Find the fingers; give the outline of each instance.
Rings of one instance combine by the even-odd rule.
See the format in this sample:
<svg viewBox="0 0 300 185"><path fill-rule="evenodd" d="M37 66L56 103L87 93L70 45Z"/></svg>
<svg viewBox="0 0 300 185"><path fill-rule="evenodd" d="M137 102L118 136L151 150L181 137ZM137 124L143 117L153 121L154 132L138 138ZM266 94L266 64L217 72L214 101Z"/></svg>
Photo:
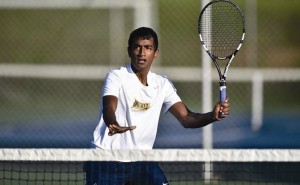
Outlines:
<svg viewBox="0 0 300 185"><path fill-rule="evenodd" d="M220 107L219 114L224 115L229 115L229 109L230 111L229 107L229 103L224 103L220 105Z"/></svg>
<svg viewBox="0 0 300 185"><path fill-rule="evenodd" d="M220 120L224 120L229 114L230 113L230 109L229 98L227 97L224 103L220 103L216 104L214 116L214 119L220 121Z"/></svg>
<svg viewBox="0 0 300 185"><path fill-rule="evenodd" d="M118 133L123 133L129 130L132 130L136 128L136 126L123 127L117 126L119 125L115 125L111 124L113 125L109 125L109 130L108 135L111 136Z"/></svg>
<svg viewBox="0 0 300 185"><path fill-rule="evenodd" d="M117 133L117 130L116 125L109 125L109 130L108 135L111 136Z"/></svg>
<svg viewBox="0 0 300 185"><path fill-rule="evenodd" d="M109 130L108 135L111 136L117 133L117 128L118 130L117 125L109 125Z"/></svg>

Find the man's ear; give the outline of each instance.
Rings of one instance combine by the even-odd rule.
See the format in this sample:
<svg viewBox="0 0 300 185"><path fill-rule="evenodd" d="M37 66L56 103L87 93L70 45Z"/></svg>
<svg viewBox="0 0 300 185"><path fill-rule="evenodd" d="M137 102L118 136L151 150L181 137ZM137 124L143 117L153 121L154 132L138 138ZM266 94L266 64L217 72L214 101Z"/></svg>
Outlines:
<svg viewBox="0 0 300 185"><path fill-rule="evenodd" d="M159 51L159 50L158 48L155 52L155 57L158 57Z"/></svg>

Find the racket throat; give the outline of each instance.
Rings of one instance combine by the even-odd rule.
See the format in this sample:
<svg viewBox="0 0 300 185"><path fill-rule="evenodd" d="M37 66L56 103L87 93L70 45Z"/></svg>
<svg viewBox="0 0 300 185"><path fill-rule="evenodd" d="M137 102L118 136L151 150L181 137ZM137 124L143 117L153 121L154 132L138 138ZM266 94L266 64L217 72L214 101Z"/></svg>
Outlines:
<svg viewBox="0 0 300 185"><path fill-rule="evenodd" d="M226 81L220 81L219 83L220 87L225 86L226 88Z"/></svg>
<svg viewBox="0 0 300 185"><path fill-rule="evenodd" d="M220 86L226 86L226 73L223 74L219 73L220 81L219 82Z"/></svg>

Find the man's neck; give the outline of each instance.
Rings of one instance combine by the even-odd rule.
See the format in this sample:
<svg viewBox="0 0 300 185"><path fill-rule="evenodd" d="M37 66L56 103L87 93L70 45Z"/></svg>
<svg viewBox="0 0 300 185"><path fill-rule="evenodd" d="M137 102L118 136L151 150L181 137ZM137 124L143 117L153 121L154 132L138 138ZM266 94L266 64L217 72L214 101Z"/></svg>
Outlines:
<svg viewBox="0 0 300 185"><path fill-rule="evenodd" d="M144 74L146 73L135 73L139 80L144 86L148 86L147 79L147 74L149 73Z"/></svg>

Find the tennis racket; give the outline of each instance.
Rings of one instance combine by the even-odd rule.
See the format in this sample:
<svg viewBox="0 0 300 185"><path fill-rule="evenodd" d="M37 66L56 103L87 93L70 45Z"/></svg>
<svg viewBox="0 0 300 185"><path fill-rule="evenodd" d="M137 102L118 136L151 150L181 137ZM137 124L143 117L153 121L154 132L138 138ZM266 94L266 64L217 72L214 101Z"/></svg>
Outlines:
<svg viewBox="0 0 300 185"><path fill-rule="evenodd" d="M231 1L227 0L214 0L207 4L202 10L199 17L198 24L198 31L201 43L208 54L214 63L217 69L220 79L220 101L224 104L226 97L226 78L229 67L233 59L241 47L245 36L245 22L243 13L237 5ZM228 61L222 75L222 73L218 61Z"/></svg>

